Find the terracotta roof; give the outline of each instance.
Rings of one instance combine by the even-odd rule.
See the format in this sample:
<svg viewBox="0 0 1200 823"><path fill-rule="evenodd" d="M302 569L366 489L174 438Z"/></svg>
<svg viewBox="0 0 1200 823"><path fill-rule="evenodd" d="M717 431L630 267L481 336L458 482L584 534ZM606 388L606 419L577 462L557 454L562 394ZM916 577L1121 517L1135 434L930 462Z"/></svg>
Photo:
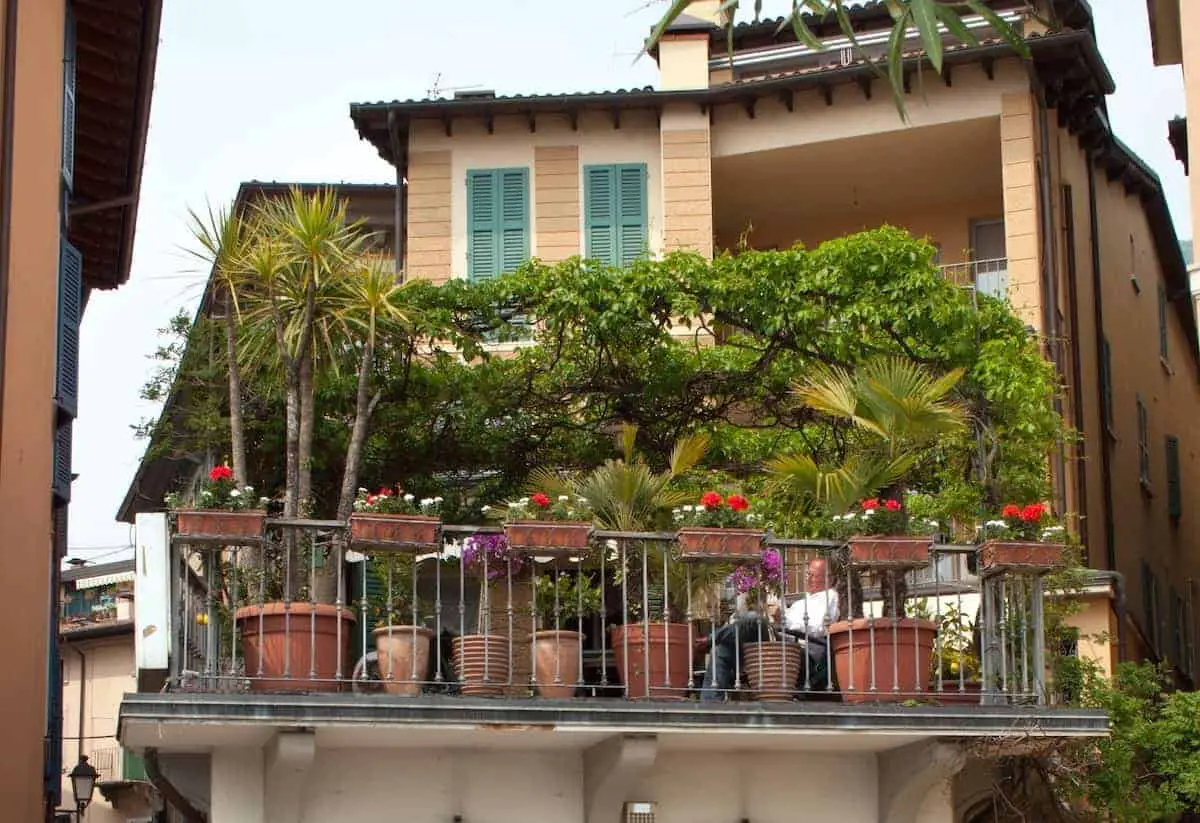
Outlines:
<svg viewBox="0 0 1200 823"><path fill-rule="evenodd" d="M83 254L85 287L107 289L122 285L129 275L161 19L161 0L73 0L76 29L76 127L74 180L68 238Z"/></svg>

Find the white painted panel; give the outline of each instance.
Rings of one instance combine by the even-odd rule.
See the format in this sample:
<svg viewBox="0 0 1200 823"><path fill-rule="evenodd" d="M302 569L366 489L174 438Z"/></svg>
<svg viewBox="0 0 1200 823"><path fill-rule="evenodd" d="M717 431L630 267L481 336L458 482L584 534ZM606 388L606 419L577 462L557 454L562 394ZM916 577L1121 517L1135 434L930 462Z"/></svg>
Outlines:
<svg viewBox="0 0 1200 823"><path fill-rule="evenodd" d="M169 666L171 629L170 592L170 542L167 516L162 513L145 513L136 515L135 526L136 566L135 589L135 649L138 670L166 670Z"/></svg>

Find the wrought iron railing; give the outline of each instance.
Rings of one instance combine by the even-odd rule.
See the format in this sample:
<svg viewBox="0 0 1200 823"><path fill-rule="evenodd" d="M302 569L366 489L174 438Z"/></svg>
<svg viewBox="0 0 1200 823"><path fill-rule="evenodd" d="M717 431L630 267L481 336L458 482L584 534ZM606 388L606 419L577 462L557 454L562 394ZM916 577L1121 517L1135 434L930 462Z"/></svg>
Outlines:
<svg viewBox="0 0 1200 823"><path fill-rule="evenodd" d="M845 546L823 541L766 539L761 547L775 558L693 559L681 555L673 533L593 532L588 550L506 553L501 529L446 525L433 545L401 552L372 550L353 545L342 522L269 520L263 536L236 547L175 534L170 542L174 628L169 689L182 691L391 693L417 699L427 694L714 700L737 699L913 700L923 703L1041 703L1046 699L1042 570L978 574L976 546L932 544L927 567L908 570L854 566ZM762 585L740 596L748 577Z"/></svg>
<svg viewBox="0 0 1200 823"><path fill-rule="evenodd" d="M1007 290L1008 259L1004 257L938 265L944 277L954 284L996 297L1005 297Z"/></svg>

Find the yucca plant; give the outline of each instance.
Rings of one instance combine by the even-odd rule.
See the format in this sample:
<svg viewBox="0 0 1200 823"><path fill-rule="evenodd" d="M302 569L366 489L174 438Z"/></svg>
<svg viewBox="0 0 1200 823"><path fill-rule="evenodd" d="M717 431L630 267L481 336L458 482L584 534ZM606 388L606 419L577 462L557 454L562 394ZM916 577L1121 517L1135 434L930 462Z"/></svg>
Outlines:
<svg viewBox="0 0 1200 823"><path fill-rule="evenodd" d="M810 455L798 453L784 455L767 462L772 487L806 504L840 514L864 499L883 493L898 500L903 498L904 480L926 458L933 443L960 435L966 429L967 411L951 396L963 373L960 368L939 376L920 363L900 357L881 357L852 370L821 366L793 386L793 396L809 408L850 426L859 436L853 451L837 466L820 467ZM895 596L884 600L884 614L903 617L906 588L903 574L886 573L882 582ZM835 562L834 571L844 601L849 594L857 617L862 615L861 582Z"/></svg>

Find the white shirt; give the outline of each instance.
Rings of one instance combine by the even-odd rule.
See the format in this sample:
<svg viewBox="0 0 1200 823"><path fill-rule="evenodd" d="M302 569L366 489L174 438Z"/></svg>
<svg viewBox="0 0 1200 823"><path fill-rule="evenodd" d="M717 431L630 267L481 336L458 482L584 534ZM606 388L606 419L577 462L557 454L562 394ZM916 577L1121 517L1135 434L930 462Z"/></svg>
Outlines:
<svg viewBox="0 0 1200 823"><path fill-rule="evenodd" d="M825 638L827 626L839 619L839 609L838 594L836 590L830 589L809 594L789 605L785 614L785 625L788 630L802 632L813 638Z"/></svg>

